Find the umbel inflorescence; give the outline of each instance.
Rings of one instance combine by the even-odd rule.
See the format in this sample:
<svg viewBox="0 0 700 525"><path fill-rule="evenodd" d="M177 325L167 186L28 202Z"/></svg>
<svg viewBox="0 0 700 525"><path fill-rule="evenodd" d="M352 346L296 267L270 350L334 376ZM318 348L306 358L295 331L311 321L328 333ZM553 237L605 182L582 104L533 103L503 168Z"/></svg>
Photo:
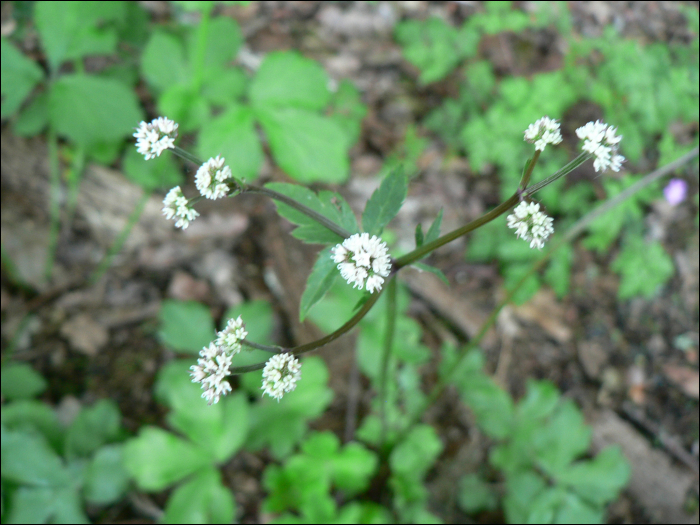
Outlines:
<svg viewBox="0 0 700 525"><path fill-rule="evenodd" d="M524 134L525 141L534 144L537 153L527 167L519 193L521 201L507 218L507 226L515 230L516 236L529 242L531 248L541 249L554 230L553 219L547 216L537 203L531 202L527 186L532 169L539 155L549 144L556 145L562 142L559 122L546 116L529 125ZM372 293L381 291L385 279L389 277L393 268L398 269L407 263L393 265L386 244L379 236L359 233L350 236L332 249L331 256L343 278L355 287ZM226 327L218 333L215 340L201 350L197 364L189 368L192 381L199 383L204 391L202 396L211 405L232 390L228 377L231 373L233 357L240 352L248 333L240 316L227 322ZM618 152L621 137L615 128L600 121L590 122L576 130L576 134L583 142L582 149L587 158L593 158L595 171L619 171L625 159ZM263 367L262 392L279 401L284 394L294 390L301 375L301 364L291 351L276 353ZM138 151L148 160L157 157L167 149L173 149L177 154L189 159L194 158L173 145L179 125L165 117L159 117L149 123L141 122L134 134ZM223 157L219 156L208 160L198 168L194 182L201 197L214 200L231 195L245 186L233 176ZM170 220L175 220L175 226L184 229L200 214L194 209L194 203L200 198L188 199L178 185L169 191L163 201L163 215ZM581 156L534 189L533 193L572 170L586 159ZM313 218L315 212L298 203L299 209ZM261 347L252 342L248 346Z"/></svg>
<svg viewBox="0 0 700 525"><path fill-rule="evenodd" d="M371 293L381 289L385 278L389 276L391 268L391 260L388 254L386 243L376 236L370 237L368 233L362 233L353 235L334 247L332 251L332 257L344 279L355 287L360 289L364 288Z"/></svg>

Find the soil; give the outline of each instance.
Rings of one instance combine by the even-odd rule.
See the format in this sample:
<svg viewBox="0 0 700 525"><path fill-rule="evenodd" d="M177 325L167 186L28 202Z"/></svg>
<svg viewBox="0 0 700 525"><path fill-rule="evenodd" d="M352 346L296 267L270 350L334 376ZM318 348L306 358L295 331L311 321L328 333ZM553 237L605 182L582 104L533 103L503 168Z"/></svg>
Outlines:
<svg viewBox="0 0 700 525"><path fill-rule="evenodd" d="M275 315L274 341L289 346L314 340L322 333L312 323L298 323L298 303L317 250L290 237L291 225L278 217L271 202L254 194L202 206L201 216L186 232L172 230L160 214L160 196L151 196L143 215L110 269L96 285L87 280L122 228L142 192L121 175L118 167L87 166L72 217L63 211L55 265L49 281L42 275L49 235L49 175L46 139L15 137L6 121L2 126L2 359L28 362L50 382L42 399L58 407L110 397L119 404L125 428L132 433L147 424L164 425L165 409L153 399L152 388L157 370L175 355L156 339L158 306L165 299L197 300L207 305L218 320L226 308L246 300L269 300ZM634 466L632 483L607 514L610 522L659 523L698 523L698 235L696 206L690 199L673 208L661 198L647 211L646 226L657 231L676 268L673 278L654 299L617 300L618 277L608 268L620 247L600 257L576 244L571 293L561 301L545 289L523 307L507 307L483 344L489 372L516 397L523 394L527 378L545 378L556 383L564 395L577 401L593 428L595 449L618 442ZM417 162L421 172L410 186L408 203L396 221L398 238L412 243L414 225L445 209L443 232L474 218L498 203L498 185L473 174L465 160L448 155L448 147L420 125L421 120L443 97L457 94L458 73L428 87L418 86L416 69L405 61L391 34L398 20L437 15L457 25L483 7L480 2L274 2L221 7L221 14L239 20L247 42L242 62L280 49L294 49L321 62L334 80L349 79L359 87L368 109L359 143L351 150L352 178L340 190L357 212L378 183L373 179L383 160L399 147L408 126L416 124L429 145ZM502 280L495 265L468 263L464 258L464 240L440 249L430 261L449 277L449 289L425 274L407 272L406 281L412 293L411 313L424 325L425 343L437 351L443 341L464 341L473 336L498 301ZM445 451L429 475L430 510L449 523L467 523L476 519L460 512L448 495L465 469L484 463L490 442L476 430L470 413L449 390L425 416L443 439ZM676 2L569 2L575 34L596 35L613 22L625 35L643 42L684 40L688 29ZM267 521L259 509L265 495L259 481L270 456L243 452L222 469L237 500L240 523ZM329 410L312 426L345 435L354 340L351 334L320 352L330 369L330 385L337 393ZM514 40L507 36L484 39L479 52L494 63L499 75L526 75L559 67L555 52L519 64L508 59ZM95 522L152 522L153 508L162 507L168 496L135 494L128 501L91 515ZM259 181L289 180L268 158ZM560 50L557 34L545 31L532 37ZM169 3L147 2L155 17L168 18ZM697 168L684 172L692 196L697 192ZM503 522L501 513L476 516L478 523ZM19 283L6 263L6 252L26 284ZM361 411L366 411L368 395L361 395ZM515 4L527 11L529 2ZM654 153L646 161L654 168Z"/></svg>

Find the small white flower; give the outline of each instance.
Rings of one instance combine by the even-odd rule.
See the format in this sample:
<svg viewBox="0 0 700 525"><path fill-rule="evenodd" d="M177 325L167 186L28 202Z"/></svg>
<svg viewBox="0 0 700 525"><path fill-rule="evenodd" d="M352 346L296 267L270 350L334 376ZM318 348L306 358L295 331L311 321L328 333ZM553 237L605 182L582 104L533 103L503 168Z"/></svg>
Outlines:
<svg viewBox="0 0 700 525"><path fill-rule="evenodd" d="M616 135L616 128L599 121L594 122L589 122L576 130L577 137L585 141L581 149L595 156L594 165L595 172L604 171L609 168L616 172L620 170L622 164L625 158L617 153L622 136Z"/></svg>
<svg viewBox="0 0 700 525"><path fill-rule="evenodd" d="M196 365L190 366L192 381L200 383L205 391L201 396L207 400L209 405L218 402L221 396L225 395L232 390L230 383L224 379L230 374L230 369L232 356L213 343L210 343L209 347L204 347L200 353L200 357Z"/></svg>
<svg viewBox="0 0 700 525"><path fill-rule="evenodd" d="M224 165L225 159L219 156L215 158L211 158L200 167L197 172L195 177L196 187L204 197L214 200L226 196L230 190L229 186L225 182L233 177L230 167Z"/></svg>
<svg viewBox="0 0 700 525"><path fill-rule="evenodd" d="M176 186L169 191L163 201L163 213L168 220L175 218L177 219L175 226L184 229L188 227L190 222L200 215L194 208L189 205L189 201L184 196L179 186Z"/></svg>
<svg viewBox="0 0 700 525"><path fill-rule="evenodd" d="M147 160L157 157L165 150L174 148L174 140L178 135L177 130L178 126L175 122L164 117L159 117L148 123L142 121L133 136L137 138L136 146L139 153L144 155Z"/></svg>
<svg viewBox="0 0 700 525"><path fill-rule="evenodd" d="M384 280L391 272L391 259L387 251L386 243L382 242L381 238L374 236L370 238L368 233L353 235L333 248L331 257L337 265L342 277L356 288L365 289L371 293L377 290L381 290Z"/></svg>
<svg viewBox="0 0 700 525"><path fill-rule="evenodd" d="M284 393L288 393L292 391L296 388L296 383L301 377L300 369L301 365L297 359L291 354L287 353L281 353L275 355L268 360L263 370L263 379L262 383L263 395L267 394L279 401L283 397Z"/></svg>
<svg viewBox="0 0 700 525"><path fill-rule="evenodd" d="M554 230L552 225L553 219L540 211L540 205L533 202L529 203L522 201L507 218L507 227L516 229L516 236L530 242L530 248L534 247L541 249L544 245L544 241L552 234Z"/></svg>
<svg viewBox="0 0 700 525"><path fill-rule="evenodd" d="M560 126L557 121L545 116L541 118L534 123L530 125L524 133L526 142L535 143L536 149L543 152L547 144L555 145L561 143L562 139L560 131Z"/></svg>
<svg viewBox="0 0 700 525"><path fill-rule="evenodd" d="M242 320L241 315L236 319L230 319L227 324L224 330L217 333L216 345L231 355L241 352L241 341L246 337L248 333Z"/></svg>

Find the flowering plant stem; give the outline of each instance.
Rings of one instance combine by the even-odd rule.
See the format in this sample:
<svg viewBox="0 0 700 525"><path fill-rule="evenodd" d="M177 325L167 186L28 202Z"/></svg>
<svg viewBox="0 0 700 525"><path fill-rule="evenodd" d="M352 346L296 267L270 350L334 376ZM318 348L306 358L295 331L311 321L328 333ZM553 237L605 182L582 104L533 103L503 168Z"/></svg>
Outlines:
<svg viewBox="0 0 700 525"><path fill-rule="evenodd" d="M396 302L397 292L396 277L392 275L387 286L387 321L383 352L382 356L380 374L380 390L379 394L381 429L380 444L384 444L386 436L387 425L386 412L387 378L389 361L391 356L395 331L396 319Z"/></svg>
<svg viewBox="0 0 700 525"><path fill-rule="evenodd" d="M337 330L326 336L315 341L294 347L289 348L261 345L244 340L241 341L241 344L249 347L278 353L281 351L299 355L314 350L331 342L337 339L355 327L361 320L371 309L380 297L383 289L378 292L369 296L367 300L353 317L349 320ZM233 367L229 370L232 375L245 373L261 369L267 364L263 362L252 365L241 367Z"/></svg>

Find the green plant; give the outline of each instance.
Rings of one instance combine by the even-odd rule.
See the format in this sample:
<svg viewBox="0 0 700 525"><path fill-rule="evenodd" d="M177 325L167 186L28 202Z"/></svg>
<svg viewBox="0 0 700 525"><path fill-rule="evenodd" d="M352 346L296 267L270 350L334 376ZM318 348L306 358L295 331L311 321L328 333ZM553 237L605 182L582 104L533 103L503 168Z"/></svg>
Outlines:
<svg viewBox="0 0 700 525"><path fill-rule="evenodd" d="M123 447L124 431L121 427L121 416L115 403L109 400L100 400L90 407L82 407L67 427L60 423L56 413L50 406L33 398L46 389L46 381L26 364L9 364L2 367L2 395L8 402L2 406L2 457L3 523L88 523L88 517L84 509L86 505L101 506L116 502L125 495L130 480L123 466Z"/></svg>
<svg viewBox="0 0 700 525"><path fill-rule="evenodd" d="M590 447L591 430L584 423L582 414L571 400L562 400L555 386L547 381L528 381L526 394L517 404L482 371L483 360L479 352L472 352L457 374L450 374L455 349L444 348L442 371L451 375L464 401L473 411L480 428L498 444L490 452L490 463L503 474L505 481L503 504L508 522L566 523L571 522L604 523L604 505L616 499L629 478L630 468L618 448L607 448L592 459L582 459ZM476 512L494 507L498 498L497 492L477 474L468 474L461 482L460 505L466 512Z"/></svg>
<svg viewBox="0 0 700 525"><path fill-rule="evenodd" d="M690 45L652 43L645 45L622 37L609 26L601 38L571 38L565 28L570 26L569 13L560 5L539 4L535 24L529 24L523 13L506 3L487 4L484 12L475 13L459 29L449 28L443 21L431 20L426 22L408 21L397 28L396 39L403 47L406 58L420 69L422 83L444 77L434 74L437 69L451 70L464 63L464 75L458 99L447 99L426 117L424 124L441 136L449 147L465 153L473 170L482 173L496 167L501 183L502 197L506 197L519 174L518 163L524 152L524 145L516 136L501 137L501 129L520 129L539 114L566 115L583 102L596 103L604 115L619 124L620 131L625 137L625 150L632 162L640 160L643 150L658 148L664 165L690 150L692 146L680 144L671 131L673 122L697 123L698 105L698 19L696 10L683 10L695 35ZM419 35L433 31L438 24L447 28L443 37L457 39L462 33L477 41L472 44L475 50L481 35L551 25L556 19L560 35L571 45L561 70L531 75L529 79L518 77L497 78L488 62L478 60L476 52L451 54L449 67L429 55L438 44L426 45ZM583 240L583 246L603 252L620 239L625 247L643 247L642 230L633 226L643 215L645 206L659 196L659 191L648 190L591 223L589 235ZM467 259L483 262L497 259L507 288L516 282L534 256L519 248L495 228L475 233L467 251ZM542 204L564 224L584 215L594 199L590 183L551 185L540 193ZM533 274L514 299L517 304L526 301L545 283L550 284L560 297L569 292L569 272L572 256L570 251L556 254L542 277ZM654 252L660 263L649 266L647 286L636 287L622 283L619 296L626 299L638 293L648 297L670 278L666 256ZM606 179L601 182L608 198L634 183L634 175L619 179ZM621 274L624 283L631 277L632 265L614 264L611 269ZM545 171L563 161L553 152L552 157L543 159ZM552 10L561 10L560 16L552 17Z"/></svg>

